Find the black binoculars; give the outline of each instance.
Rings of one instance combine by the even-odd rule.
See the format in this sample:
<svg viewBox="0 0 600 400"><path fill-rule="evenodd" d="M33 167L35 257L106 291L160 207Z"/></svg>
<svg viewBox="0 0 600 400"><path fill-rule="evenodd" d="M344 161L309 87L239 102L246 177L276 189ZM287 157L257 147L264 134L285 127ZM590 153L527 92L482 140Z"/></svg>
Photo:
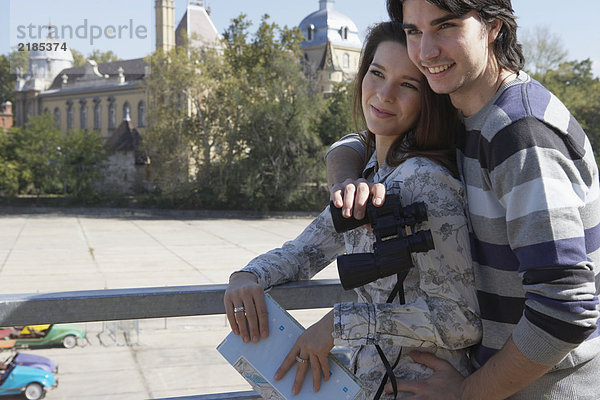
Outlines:
<svg viewBox="0 0 600 400"><path fill-rule="evenodd" d="M332 200L330 203L330 210L333 222L336 232L341 233L351 230L363 225L370 223L374 232L378 232L384 237L396 234L397 228L414 225L427 220L427 211L425 203L421 202L410 204L402 208L400 196L396 195L388 194L383 205L379 207L375 207L369 198L366 210L365 217L359 220L353 217L346 218L342 216L342 209L334 206Z"/></svg>
<svg viewBox="0 0 600 400"><path fill-rule="evenodd" d="M434 248L433 238L430 230L416 232L409 235L404 234L405 229L408 225L412 229L416 224L427 220L427 212L425 203L415 203L402 207L399 195L387 195L385 203L380 207L375 207L369 201L365 218L358 220L354 218L344 218L338 208L331 204L330 209L336 231L340 233L370 223L376 238L373 253L361 253L342 255L337 257L338 270L342 286L346 290L357 288L381 278L408 271L413 266L411 253L426 252Z"/></svg>

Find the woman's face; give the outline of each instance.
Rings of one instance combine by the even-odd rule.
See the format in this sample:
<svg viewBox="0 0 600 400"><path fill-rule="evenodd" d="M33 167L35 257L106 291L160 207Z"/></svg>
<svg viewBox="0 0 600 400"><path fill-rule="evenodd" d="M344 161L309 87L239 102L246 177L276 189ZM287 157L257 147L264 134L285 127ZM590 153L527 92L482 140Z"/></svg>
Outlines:
<svg viewBox="0 0 600 400"><path fill-rule="evenodd" d="M422 84L422 75L418 69L409 59L406 47L395 41L384 41L378 46L369 68L362 82L362 106L367 126L370 131L377 136L393 139L411 129L415 124L419 116L421 105L419 92Z"/></svg>

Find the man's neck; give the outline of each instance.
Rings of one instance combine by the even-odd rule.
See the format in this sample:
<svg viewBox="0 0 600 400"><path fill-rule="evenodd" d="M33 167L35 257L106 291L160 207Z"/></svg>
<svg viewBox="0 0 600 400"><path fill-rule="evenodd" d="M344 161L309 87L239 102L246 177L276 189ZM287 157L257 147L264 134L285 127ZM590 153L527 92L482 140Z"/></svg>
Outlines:
<svg viewBox="0 0 600 400"><path fill-rule="evenodd" d="M468 87L450 94L450 98L453 105L466 117L472 116L478 112L492 99L503 84L516 78L517 74L509 70L504 69L498 72L488 74L482 77L481 81Z"/></svg>

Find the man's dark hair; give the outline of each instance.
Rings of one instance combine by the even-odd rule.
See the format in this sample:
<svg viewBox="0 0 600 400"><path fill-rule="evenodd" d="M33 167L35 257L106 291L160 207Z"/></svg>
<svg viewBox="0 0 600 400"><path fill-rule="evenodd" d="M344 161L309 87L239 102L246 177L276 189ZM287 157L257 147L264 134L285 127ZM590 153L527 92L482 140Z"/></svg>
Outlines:
<svg viewBox="0 0 600 400"><path fill-rule="evenodd" d="M524 58L521 45L517 41L517 27L516 18L511 4L511 0L425 0L429 3L454 15L462 16L473 10L477 12L480 20L486 25L490 23L495 19L499 19L502 23L502 27L494 43L494 53L498 62L499 66L515 72L519 71L523 68L524 62ZM387 8L390 18L394 21L403 22L402 4L404 0L387 0Z"/></svg>

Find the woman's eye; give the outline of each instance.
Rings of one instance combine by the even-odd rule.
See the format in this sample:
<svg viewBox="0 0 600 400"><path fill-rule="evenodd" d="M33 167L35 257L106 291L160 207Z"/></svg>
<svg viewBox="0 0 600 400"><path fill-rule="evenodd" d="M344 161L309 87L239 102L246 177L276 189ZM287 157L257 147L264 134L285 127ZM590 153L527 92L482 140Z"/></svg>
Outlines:
<svg viewBox="0 0 600 400"><path fill-rule="evenodd" d="M373 75L377 77L383 78L384 77L382 73L380 71L374 70L370 70L369 72Z"/></svg>
<svg viewBox="0 0 600 400"><path fill-rule="evenodd" d="M411 89L419 91L418 90L418 88L414 85L410 83L406 82L404 84L403 82L401 86L406 87Z"/></svg>

